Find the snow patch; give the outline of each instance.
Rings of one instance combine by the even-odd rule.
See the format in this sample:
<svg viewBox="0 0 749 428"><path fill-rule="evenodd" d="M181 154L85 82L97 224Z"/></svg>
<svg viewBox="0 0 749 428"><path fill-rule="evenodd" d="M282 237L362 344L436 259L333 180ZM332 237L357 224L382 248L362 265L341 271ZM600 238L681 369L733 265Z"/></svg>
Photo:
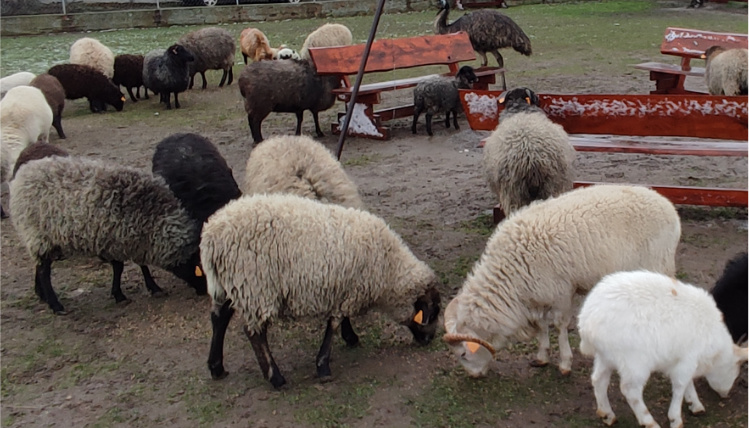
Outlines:
<svg viewBox="0 0 749 428"><path fill-rule="evenodd" d="M486 95L477 95L479 94L469 92L465 94L464 98L469 110L468 114L482 122L488 120L492 121L497 119L498 113L498 106L497 97Z"/></svg>
<svg viewBox="0 0 749 428"><path fill-rule="evenodd" d="M348 132L362 135L366 135L379 137L383 137L383 135L376 127L369 117L365 113L366 106L364 104L356 103L350 120ZM344 119L343 117L339 119L339 128L343 128L343 123Z"/></svg>

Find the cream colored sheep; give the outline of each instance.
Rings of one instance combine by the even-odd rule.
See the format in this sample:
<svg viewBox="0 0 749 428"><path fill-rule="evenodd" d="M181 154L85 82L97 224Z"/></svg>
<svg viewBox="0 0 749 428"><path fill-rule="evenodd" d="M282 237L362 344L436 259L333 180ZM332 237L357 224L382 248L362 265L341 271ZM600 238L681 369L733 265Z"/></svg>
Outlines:
<svg viewBox="0 0 749 428"><path fill-rule="evenodd" d="M721 46L712 46L706 50L702 57L706 60L705 78L709 93L713 95L725 95L729 96L742 95L747 95L748 92L747 79L748 58L747 49L736 48L734 49L727 49Z"/></svg>
<svg viewBox="0 0 749 428"><path fill-rule="evenodd" d="M268 40L264 33L258 29L254 28L247 28L241 31L239 41L240 49L242 53L245 64L248 64L248 58L251 58L253 61L268 60L272 59L279 49L281 49L286 46L284 45L276 49L271 48Z"/></svg>
<svg viewBox="0 0 749 428"><path fill-rule="evenodd" d="M353 44L353 37L351 31L345 26L341 24L335 24L327 23L315 30L307 36L299 53L301 59L310 60L309 48L320 47L347 46Z"/></svg>
<svg viewBox="0 0 749 428"><path fill-rule="evenodd" d="M93 38L85 37L74 42L70 49L70 64L88 65L101 72L111 80L114 75L114 61L115 57L112 51L98 40Z"/></svg>

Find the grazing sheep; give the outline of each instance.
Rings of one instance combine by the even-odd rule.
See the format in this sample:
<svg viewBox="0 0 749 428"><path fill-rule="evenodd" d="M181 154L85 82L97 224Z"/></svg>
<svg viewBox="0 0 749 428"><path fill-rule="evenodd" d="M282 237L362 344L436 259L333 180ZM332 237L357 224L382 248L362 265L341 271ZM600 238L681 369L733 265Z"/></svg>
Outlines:
<svg viewBox="0 0 749 428"><path fill-rule="evenodd" d="M538 96L528 88L518 88L503 93L498 102L505 106L498 126L486 140L482 161L485 177L492 191L497 197L499 204L507 215L536 200L557 196L573 188L573 163L577 155L563 127L552 122L538 105Z"/></svg>
<svg viewBox="0 0 749 428"><path fill-rule="evenodd" d="M458 89L470 89L478 79L471 66L462 66L454 78L439 76L418 83L413 92L414 104L414 113L412 125L412 133L416 135L416 125L421 112L426 111L426 126L428 135L433 136L431 125L433 114L444 112L446 129L450 127L450 115L452 111L454 128L458 131L457 112L462 109Z"/></svg>
<svg viewBox="0 0 749 428"><path fill-rule="evenodd" d="M322 47L347 46L353 44L353 37L351 31L344 24L326 23L315 30L307 36L299 53L301 59L310 61L309 48Z"/></svg>
<svg viewBox="0 0 749 428"><path fill-rule="evenodd" d="M408 325L418 343L428 344L434 336L440 308L439 294L436 289L437 277L430 267L416 258L397 234L392 231L383 220L365 211L323 203L293 195L274 194L245 196L228 204L209 219L202 232L201 254L213 307L211 315L213 330L208 365L214 380L227 376L223 366L223 345L225 333L236 307L245 320L244 330L251 343L264 376L276 389L286 382L272 357L267 341L267 326L277 318L323 317L328 321L323 342L316 359L318 377L325 378L331 375L329 364L332 336L340 323L346 344L355 345L359 339L345 318L359 314L373 306L384 308Z"/></svg>
<svg viewBox="0 0 749 428"><path fill-rule="evenodd" d="M11 177L14 178L17 172L20 167L29 162L36 160L54 156L66 157L70 154L63 149L57 146L44 142L35 142L28 146L18 155Z"/></svg>
<svg viewBox="0 0 749 428"><path fill-rule="evenodd" d="M288 193L333 204L360 209L364 207L356 186L347 175L340 163L325 146L306 136L279 136L271 138L252 150L245 169L244 188L248 194L269 193Z"/></svg>
<svg viewBox="0 0 749 428"><path fill-rule="evenodd" d="M48 70L48 74L55 76L62 85L65 91L65 95L66 99L77 99L85 97L89 102L90 110L95 113L106 111L106 104L113 106L117 111L121 111L124 106L125 98L116 85L102 73L87 65L69 64L60 64L52 67Z"/></svg>
<svg viewBox="0 0 749 428"><path fill-rule="evenodd" d="M241 192L233 176L232 171L216 147L206 138L200 135L192 133L178 133L163 139L157 146L152 161L154 175L159 175L163 177L170 189L180 201L191 217L202 227L203 223L217 210L230 201L241 196Z"/></svg>
<svg viewBox="0 0 749 428"><path fill-rule="evenodd" d="M748 95L747 72L749 59L748 58L747 49L738 48L730 49L718 45L708 48L702 56L706 60L705 79L710 95L725 95L729 96L744 95Z"/></svg>
<svg viewBox="0 0 749 428"><path fill-rule="evenodd" d="M166 269L185 281L199 293L205 294L206 284L199 267L199 226L189 216L161 177L154 177L148 172L85 158L51 157L30 162L19 169L10 187L13 222L20 239L36 262L35 292L58 316L66 313L53 289L50 278L52 261L72 255L84 255L98 257L111 263L113 268L112 294L118 303L127 300L120 287L124 261L131 260L140 265L148 289L152 295L163 295L163 290L154 282L147 265L155 265Z"/></svg>
<svg viewBox="0 0 749 428"><path fill-rule="evenodd" d="M434 34L445 34L463 31L468 34L473 48L482 58L481 66L486 66L488 62L486 53L490 52L494 55L500 68L504 67L503 58L498 49L510 47L523 55L530 56L532 52L530 39L516 23L509 17L500 13L496 10L482 9L465 14L450 24L447 23L450 8L448 0L440 0L441 10L434 23ZM502 88L506 89L504 70L501 74L502 78Z"/></svg>
<svg viewBox="0 0 749 428"><path fill-rule="evenodd" d="M189 89L193 87L195 74L200 73L203 81L202 89L208 87L204 71L216 69L224 71L218 87L223 87L228 75L227 86L233 82L233 68L236 45L233 36L227 30L216 27L208 27L191 32L181 37L178 42L192 53L195 61L189 64L190 76Z"/></svg>
<svg viewBox="0 0 749 428"><path fill-rule="evenodd" d="M725 322L734 342L739 343L745 340L747 336L748 315L747 302L749 298L747 287L748 269L748 261L746 251L736 255L732 260L728 261L721 277L716 283L711 292L716 302L717 306L723 314Z"/></svg>
<svg viewBox="0 0 749 428"><path fill-rule="evenodd" d="M165 50L159 49L153 50L146 54L144 58L143 75L143 82L146 89L156 93L160 94L160 102L165 103L167 110L171 109L170 95L174 92L175 108L180 108L178 97L178 93L183 92L188 89L190 81L190 75L188 64L196 59L191 52L181 45L175 44Z"/></svg>
<svg viewBox="0 0 749 428"><path fill-rule="evenodd" d="M681 408L685 397L692 414L704 413L705 409L696 393L693 378L705 376L710 387L725 398L739 373L742 362L747 361L747 349L738 347L733 343L716 304L706 291L662 274L644 271L614 273L603 278L590 292L582 305L578 320L578 327L581 341L580 350L583 355L595 357L591 379L597 403L597 414L608 425L614 424L616 418L608 399L607 391L612 372L616 370L620 377L620 389L637 418L639 425L659 427L643 402L643 389L652 371L662 372L670 378L672 386L672 398L668 413L670 427L683 427Z"/></svg>
<svg viewBox="0 0 749 428"><path fill-rule="evenodd" d="M72 64L85 65L90 66L105 75L107 78L112 79L114 72L114 64L115 58L113 52L106 46L96 39L85 37L74 42L70 49L70 58L69 62Z"/></svg>
<svg viewBox="0 0 749 428"><path fill-rule="evenodd" d="M309 61L288 60L286 61L261 61L248 64L239 76L239 85L253 139L256 144L263 141L261 130L262 121L272 112L280 112L295 113L297 117L296 135L301 135L301 128L304 110L310 110L313 116L317 137L325 136L319 125L318 113L332 107L336 99L332 91L342 84L338 76L319 76Z"/></svg>
<svg viewBox="0 0 749 428"><path fill-rule="evenodd" d="M132 101L137 103L136 96L140 99L140 86L144 86L143 79L143 73L144 55L122 54L116 56L114 60L114 74L112 79L114 84L125 87ZM144 88L145 99L149 99L148 90ZM136 91L135 97L132 91L134 87Z"/></svg>
<svg viewBox="0 0 749 428"><path fill-rule="evenodd" d="M34 79L35 75L29 72L18 72L0 79L0 100L4 97L7 91L17 86L26 86Z"/></svg>
<svg viewBox="0 0 749 428"><path fill-rule="evenodd" d="M45 73L37 76L29 83L29 86L35 87L41 90L45 98L53 113L52 125L61 139L66 139L61 122L61 118L65 103L65 98L66 94L64 88L57 78L49 74Z"/></svg>
<svg viewBox="0 0 749 428"><path fill-rule="evenodd" d="M568 339L568 326L574 314L574 298L576 294L584 294L604 276L620 270L647 269L671 275L675 273L675 252L680 236L680 218L671 202L657 193L644 187L616 185L597 185L571 191L553 199L535 202L514 214L498 225L488 242L485 251L468 276L461 289L445 310L445 340L470 376L485 376L496 349L504 346L513 338L526 341L534 337L538 339L539 349L532 366L545 366L548 362L549 337L548 326L551 321L559 329L560 370L563 375L571 371L572 355Z"/></svg>
<svg viewBox="0 0 749 428"><path fill-rule="evenodd" d="M239 41L240 49L243 56L244 64L248 64L248 58L252 58L253 61L269 60L273 59L274 51L270 46L268 39L259 29L253 28L247 28L241 31Z"/></svg>
<svg viewBox="0 0 749 428"><path fill-rule="evenodd" d="M273 58L275 60L286 60L290 59L299 60L301 59L300 55L294 50L289 48L284 47L279 49L274 53Z"/></svg>

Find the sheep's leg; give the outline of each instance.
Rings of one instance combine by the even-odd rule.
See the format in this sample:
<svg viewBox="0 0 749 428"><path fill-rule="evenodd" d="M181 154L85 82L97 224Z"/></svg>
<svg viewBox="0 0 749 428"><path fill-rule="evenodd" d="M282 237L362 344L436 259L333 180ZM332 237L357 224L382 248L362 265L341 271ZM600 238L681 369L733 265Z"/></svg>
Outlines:
<svg viewBox="0 0 749 428"><path fill-rule="evenodd" d="M359 341L359 337L354 331L350 321L349 317L343 317L341 324L341 335L343 339L346 343L348 347L354 347L358 345Z"/></svg>
<svg viewBox="0 0 749 428"><path fill-rule="evenodd" d="M459 130L460 129L457 121L457 111L455 110L452 111L453 119L453 123L455 130Z"/></svg>
<svg viewBox="0 0 749 428"><path fill-rule="evenodd" d="M248 64L248 56L246 54L242 53L243 58L245 66L246 65Z"/></svg>
<svg viewBox="0 0 749 428"><path fill-rule="evenodd" d="M192 89L194 85L195 74L194 74L190 76L190 82L188 88L188 89Z"/></svg>
<svg viewBox="0 0 749 428"><path fill-rule="evenodd" d="M416 128L417 123L420 115L420 110L419 110L415 108L414 111L412 126L412 133L415 134L417 133Z"/></svg>
<svg viewBox="0 0 749 428"><path fill-rule="evenodd" d="M318 137L321 138L325 136L323 132L320 127L319 120L318 112L312 111L313 118L315 125L315 130Z"/></svg>
<svg viewBox="0 0 749 428"><path fill-rule="evenodd" d="M303 111L298 111L296 112L297 124L295 134L297 136L301 135L301 130L303 118Z"/></svg>
<svg viewBox="0 0 749 428"><path fill-rule="evenodd" d="M147 89L144 85L144 98L146 99L150 99L149 96L148 91L148 87Z"/></svg>
<svg viewBox="0 0 749 428"><path fill-rule="evenodd" d="M558 342L560 357L559 369L561 374L566 376L570 374L571 370L573 354L569 343L568 330L570 322L571 306L555 313L554 323L558 330Z"/></svg>
<svg viewBox="0 0 749 428"><path fill-rule="evenodd" d="M200 74L202 79L202 89L206 89L207 85L207 81L205 76L205 72L201 72Z"/></svg>
<svg viewBox="0 0 749 428"><path fill-rule="evenodd" d="M549 352L550 345L548 320L544 316L540 321L537 337L538 345L539 347L535 359L530 362L531 367L544 367L548 365L549 361L548 350Z"/></svg>
<svg viewBox="0 0 749 428"><path fill-rule="evenodd" d="M133 102L137 102L137 100L132 91L132 88L130 87L126 87L127 91L130 97Z"/></svg>
<svg viewBox="0 0 749 428"><path fill-rule="evenodd" d="M62 108L61 106L58 110L57 114L53 117L53 122L52 124L56 131L60 139L66 139L61 122Z"/></svg>
<svg viewBox="0 0 749 428"><path fill-rule="evenodd" d="M450 118L451 112L449 109L445 114L445 126L448 130L450 127Z"/></svg>
<svg viewBox="0 0 749 428"><path fill-rule="evenodd" d="M166 295L163 289L162 289L157 285L152 276L149 269L146 265L140 265L141 270L144 277L146 287L149 291L153 297L161 297Z"/></svg>
<svg viewBox="0 0 749 428"><path fill-rule="evenodd" d="M681 411L683 401L687 390L691 388L690 393L690 398L695 398L696 394L693 383L692 378L694 371L693 367L690 369L685 367L677 366L669 373L672 386L672 397L668 412L669 419L671 428L683 428L683 421Z"/></svg>
<svg viewBox="0 0 749 428"><path fill-rule="evenodd" d="M339 323L334 317L330 317L328 321L324 336L324 339L316 358L317 376L322 379L327 379L331 377L331 371L329 366L332 340L334 333L337 328Z"/></svg>
<svg viewBox="0 0 749 428"><path fill-rule="evenodd" d="M427 132L429 136L433 136L432 127L431 129L432 121L432 116L434 116L430 113L426 113L425 118L426 122L426 126Z"/></svg>
<svg viewBox="0 0 749 428"><path fill-rule="evenodd" d="M9 217L7 213L6 213L2 207L1 205L0 207L0 218L5 219Z"/></svg>
<svg viewBox="0 0 749 428"><path fill-rule="evenodd" d="M261 131L261 127L262 119L253 118L252 116L248 114L248 122L251 132L254 143L257 144L263 141L263 139Z"/></svg>
<svg viewBox="0 0 749 428"><path fill-rule="evenodd" d="M226 80L228 74L227 70L223 70L222 78L221 79L219 85L219 87L223 87L224 84Z"/></svg>
<svg viewBox="0 0 749 428"><path fill-rule="evenodd" d="M60 303L54 290L51 283L51 267L52 261L51 257L48 256L41 259L38 263L36 269L36 274L40 281L41 294L46 302L56 315L66 315L67 313L64 308Z"/></svg>
<svg viewBox="0 0 749 428"><path fill-rule="evenodd" d="M217 380L225 378L228 374L225 370L223 364L223 351L226 331L233 315L235 311L231 306L232 300L227 300L221 306L214 304L211 313L211 320L213 333L209 352L208 365L212 379Z"/></svg>
<svg viewBox="0 0 749 428"><path fill-rule="evenodd" d="M689 405L690 412L694 415L702 414L706 411L698 396L692 379L687 386L685 393L685 399Z"/></svg>
<svg viewBox="0 0 749 428"><path fill-rule="evenodd" d="M244 331L250 341L257 358L259 364L265 378L270 381L274 388L279 388L284 385L286 381L276 364L270 352L267 342L267 326L264 325L259 333L254 334L250 333L246 326L244 326Z"/></svg>
<svg viewBox="0 0 749 428"><path fill-rule="evenodd" d="M613 368L602 361L600 357L596 356L594 360L593 371L591 375L591 382L593 386L597 407L596 415L601 418L605 424L610 426L616 422L616 417L611 407L608 397L608 389Z"/></svg>
<svg viewBox="0 0 749 428"><path fill-rule="evenodd" d="M228 79L227 86L231 84L233 81L233 69L231 66L228 70Z"/></svg>
<svg viewBox="0 0 749 428"><path fill-rule="evenodd" d="M637 419L639 424L648 428L659 428L659 426L655 421L646 406L643 399L643 390L650 373L641 373L634 371L628 367L620 368L620 389Z"/></svg>
<svg viewBox="0 0 749 428"><path fill-rule="evenodd" d="M110 261L113 268L113 277L111 293L117 303L127 302L128 300L121 290L121 278L124 268L123 262L117 261Z"/></svg>

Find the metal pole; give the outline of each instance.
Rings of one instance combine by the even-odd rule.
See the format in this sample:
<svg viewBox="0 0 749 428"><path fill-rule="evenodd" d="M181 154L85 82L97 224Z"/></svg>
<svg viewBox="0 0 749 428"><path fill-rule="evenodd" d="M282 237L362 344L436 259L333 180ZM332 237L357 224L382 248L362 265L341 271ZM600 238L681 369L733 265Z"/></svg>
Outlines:
<svg viewBox="0 0 749 428"><path fill-rule="evenodd" d="M378 6L375 14L374 19L366 45L352 92L351 98L347 108L346 115L339 139L337 150L337 159L340 160L344 143L349 126L351 117L353 113L354 108L366 65L373 41L375 37L379 23L380 17L384 7L385 0L379 0Z"/></svg>
<svg viewBox="0 0 749 428"><path fill-rule="evenodd" d="M62 0L62 11L63 15L66 15L66 4L65 0Z"/></svg>

